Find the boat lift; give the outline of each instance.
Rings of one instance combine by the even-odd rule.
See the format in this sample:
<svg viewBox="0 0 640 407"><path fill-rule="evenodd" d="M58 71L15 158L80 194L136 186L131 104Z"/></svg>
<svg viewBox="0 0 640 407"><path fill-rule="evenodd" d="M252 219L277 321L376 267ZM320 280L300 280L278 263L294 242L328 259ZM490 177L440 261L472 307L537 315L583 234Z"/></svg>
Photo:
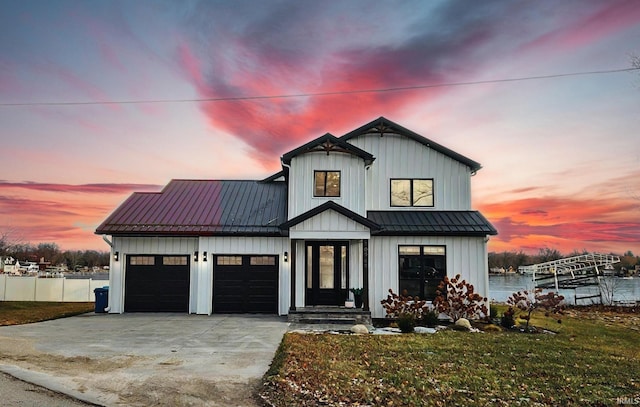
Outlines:
<svg viewBox="0 0 640 407"><path fill-rule="evenodd" d="M613 269L613 265L620 262L619 256L594 253L589 253L560 259L527 266L521 266L518 271L525 274L532 274L533 280L537 288L550 289L555 287L555 290L564 289L573 289L574 291L582 287L599 286L600 282L600 278L604 275L604 272ZM575 301L592 298L601 297L601 294L578 297L576 292Z"/></svg>

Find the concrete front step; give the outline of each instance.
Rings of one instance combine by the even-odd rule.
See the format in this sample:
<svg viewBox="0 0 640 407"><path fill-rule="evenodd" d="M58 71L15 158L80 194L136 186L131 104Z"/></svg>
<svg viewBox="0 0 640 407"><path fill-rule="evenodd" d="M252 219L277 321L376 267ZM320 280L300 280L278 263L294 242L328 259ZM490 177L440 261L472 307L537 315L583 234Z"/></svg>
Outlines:
<svg viewBox="0 0 640 407"><path fill-rule="evenodd" d="M305 307L289 311L288 318L288 322L307 324L324 324L347 325L353 325L358 324L371 325L372 323L370 311L365 311L362 309L357 309L341 307Z"/></svg>

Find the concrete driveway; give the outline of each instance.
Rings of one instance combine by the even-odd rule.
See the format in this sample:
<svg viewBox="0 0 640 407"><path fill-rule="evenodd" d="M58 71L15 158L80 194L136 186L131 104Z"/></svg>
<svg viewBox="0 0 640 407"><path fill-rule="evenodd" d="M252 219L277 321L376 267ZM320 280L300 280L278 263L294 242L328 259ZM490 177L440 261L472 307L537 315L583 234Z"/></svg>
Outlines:
<svg viewBox="0 0 640 407"><path fill-rule="evenodd" d="M243 315L215 315L209 316L160 313L111 315L91 313L69 318L18 326L0 327L0 370L32 383L65 393L84 401L105 406L182 406L246 406L257 405L251 395L269 366L288 324L283 317Z"/></svg>

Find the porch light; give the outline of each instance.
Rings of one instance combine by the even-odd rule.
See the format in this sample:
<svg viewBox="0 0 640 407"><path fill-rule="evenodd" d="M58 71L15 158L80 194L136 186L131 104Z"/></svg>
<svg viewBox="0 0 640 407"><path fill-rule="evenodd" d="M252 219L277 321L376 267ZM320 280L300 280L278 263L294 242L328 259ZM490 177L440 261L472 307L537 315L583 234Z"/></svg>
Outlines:
<svg viewBox="0 0 640 407"><path fill-rule="evenodd" d="M113 260L117 262L119 259L119 252L117 251L115 251L113 256Z"/></svg>
<svg viewBox="0 0 640 407"><path fill-rule="evenodd" d="M194 254L194 261L197 262L198 262L198 251L195 251Z"/></svg>
<svg viewBox="0 0 640 407"><path fill-rule="evenodd" d="M283 260L284 262L288 262L288 252L285 251L283 256Z"/></svg>
<svg viewBox="0 0 640 407"><path fill-rule="evenodd" d="M202 261L205 262L207 261L207 253L208 252L204 251L202 257Z"/></svg>

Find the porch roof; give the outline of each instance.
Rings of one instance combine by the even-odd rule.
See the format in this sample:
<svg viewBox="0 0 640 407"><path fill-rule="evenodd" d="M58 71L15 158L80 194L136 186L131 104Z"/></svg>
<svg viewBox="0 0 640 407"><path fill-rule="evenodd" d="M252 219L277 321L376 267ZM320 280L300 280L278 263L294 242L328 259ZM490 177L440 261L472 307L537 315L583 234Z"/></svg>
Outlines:
<svg viewBox="0 0 640 407"><path fill-rule="evenodd" d="M497 231L489 221L478 211L368 211L367 218L379 225L381 229L374 233L378 235L418 235L422 236L429 235L452 236L476 236L497 235Z"/></svg>
<svg viewBox="0 0 640 407"><path fill-rule="evenodd" d="M379 230L380 226L374 222L332 201L327 201L327 202L299 215L280 225L280 229L287 230L296 225L319 214L328 210L333 210L350 219L368 228L372 231Z"/></svg>

